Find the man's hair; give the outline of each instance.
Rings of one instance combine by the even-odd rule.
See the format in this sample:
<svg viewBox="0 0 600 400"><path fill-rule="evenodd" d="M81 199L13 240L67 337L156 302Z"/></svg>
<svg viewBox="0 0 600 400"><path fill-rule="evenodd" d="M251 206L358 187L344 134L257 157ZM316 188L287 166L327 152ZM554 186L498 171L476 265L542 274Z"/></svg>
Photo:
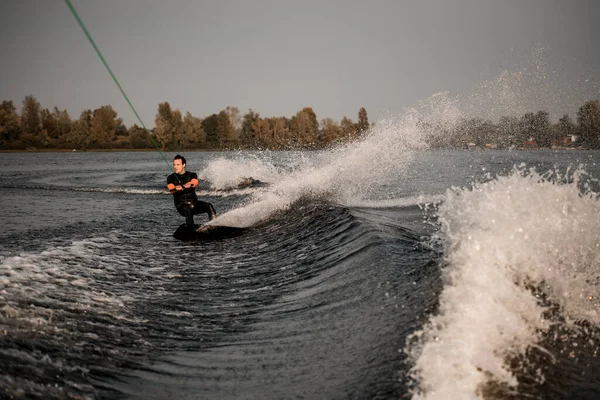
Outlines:
<svg viewBox="0 0 600 400"><path fill-rule="evenodd" d="M177 159L181 160L182 164L185 165L186 163L186 161L184 157L178 154L174 158L174 160L178 160Z"/></svg>

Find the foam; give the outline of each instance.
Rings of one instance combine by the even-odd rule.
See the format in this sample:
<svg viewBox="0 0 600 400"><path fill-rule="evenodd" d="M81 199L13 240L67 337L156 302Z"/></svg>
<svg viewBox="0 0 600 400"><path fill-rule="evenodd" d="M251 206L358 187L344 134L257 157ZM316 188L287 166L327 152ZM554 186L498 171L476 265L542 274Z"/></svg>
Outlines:
<svg viewBox="0 0 600 400"><path fill-rule="evenodd" d="M511 174L477 186L471 190L449 190L438 212L442 235L447 247L446 266L444 270L444 287L439 299L439 310L420 331L415 333L406 349L413 361L412 376L418 384L414 398L433 399L457 399L478 397L482 383L492 380L513 386L517 384L514 374L504 363L510 354L522 354L527 347L535 345L539 334L549 327L542 315L544 310L528 286L541 287L551 301L559 305L568 318L585 319L595 324L600 324L599 306L600 292L598 281L600 270L600 202L594 193L581 193L576 173L574 182L565 184L554 183L532 171L515 171Z"/></svg>
<svg viewBox="0 0 600 400"><path fill-rule="evenodd" d="M73 242L71 245L47 249L38 254L32 253L23 253L18 256L8 257L0 261L0 289L6 305L0 310L2 315L14 321L27 322L35 325L39 325L48 319L47 310L42 307L34 307L22 308L19 304L27 304L29 300L36 304L40 302L57 303L57 308L61 308L62 299L68 299L69 307L84 310L91 307L118 315L124 304L123 298L114 295L101 292L96 289L94 275L107 273L88 266L91 260L102 260L101 254L105 253L105 248L110 246L103 237ZM106 264L114 264L115 260L108 258ZM55 296L59 291L61 296Z"/></svg>
<svg viewBox="0 0 600 400"><path fill-rule="evenodd" d="M245 179L250 178L264 182L270 182L275 181L280 177L280 172L271 162L255 157L251 153L243 155L239 154L234 161L224 157L220 157L210 162L197 176L201 179L210 182L213 189L221 190L236 189L243 183Z"/></svg>

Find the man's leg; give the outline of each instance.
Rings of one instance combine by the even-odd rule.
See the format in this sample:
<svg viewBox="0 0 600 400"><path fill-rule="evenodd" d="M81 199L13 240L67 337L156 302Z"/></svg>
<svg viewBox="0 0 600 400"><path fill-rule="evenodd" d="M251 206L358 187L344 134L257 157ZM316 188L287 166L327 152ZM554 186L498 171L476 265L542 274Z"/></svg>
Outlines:
<svg viewBox="0 0 600 400"><path fill-rule="evenodd" d="M186 208L185 211L186 224L189 225L194 225L193 213L193 209L191 208Z"/></svg>
<svg viewBox="0 0 600 400"><path fill-rule="evenodd" d="M214 208L211 203L206 202L198 200L195 205L194 210L194 214L200 214L205 213L208 215L208 219L211 220L217 216L216 212Z"/></svg>
<svg viewBox="0 0 600 400"><path fill-rule="evenodd" d="M194 225L194 221L193 216L195 212L194 211L194 205L189 203L183 203L176 206L177 210L178 211L180 215L185 216L187 225Z"/></svg>

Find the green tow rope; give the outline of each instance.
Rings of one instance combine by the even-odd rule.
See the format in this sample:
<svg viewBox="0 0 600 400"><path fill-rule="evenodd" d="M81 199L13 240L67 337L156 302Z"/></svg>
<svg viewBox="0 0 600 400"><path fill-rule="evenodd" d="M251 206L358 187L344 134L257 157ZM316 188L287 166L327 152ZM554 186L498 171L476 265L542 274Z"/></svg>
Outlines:
<svg viewBox="0 0 600 400"><path fill-rule="evenodd" d="M90 43L95 50L98 56L108 71L110 75L119 89L140 123L147 132L148 130L135 109L122 87L95 43L87 29L75 9L70 0L65 0L65 2L82 29ZM153 138L152 135L149 135L152 143L161 155L163 159L171 171L175 172L173 168L169 163ZM177 177L177 174L174 175Z"/></svg>

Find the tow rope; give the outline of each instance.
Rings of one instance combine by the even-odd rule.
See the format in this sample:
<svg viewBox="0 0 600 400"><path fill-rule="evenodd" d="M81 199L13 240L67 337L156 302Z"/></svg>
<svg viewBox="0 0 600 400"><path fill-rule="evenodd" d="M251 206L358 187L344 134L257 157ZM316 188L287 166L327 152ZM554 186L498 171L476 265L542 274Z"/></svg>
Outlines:
<svg viewBox="0 0 600 400"><path fill-rule="evenodd" d="M64 0L76 20L82 29L93 48L104 65L123 96L144 129L149 132L133 105L128 97L102 54L90 34L74 7L70 0ZM153 138L151 134L149 136L152 143L160 154L170 170L174 172L177 179L179 179L172 166L168 161Z"/></svg>

